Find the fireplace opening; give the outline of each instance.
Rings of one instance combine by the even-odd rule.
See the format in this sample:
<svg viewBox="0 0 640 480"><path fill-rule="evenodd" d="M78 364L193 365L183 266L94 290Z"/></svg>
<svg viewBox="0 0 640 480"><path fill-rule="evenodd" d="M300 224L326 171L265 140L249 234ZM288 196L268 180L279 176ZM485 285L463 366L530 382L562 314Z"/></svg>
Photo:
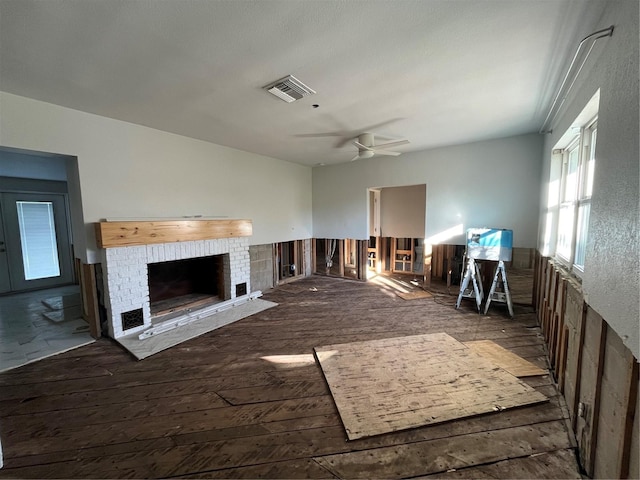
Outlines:
<svg viewBox="0 0 640 480"><path fill-rule="evenodd" d="M216 256L202 257L181 260L148 264L148 272L150 307L152 319L203 307L225 300L223 255Z"/></svg>

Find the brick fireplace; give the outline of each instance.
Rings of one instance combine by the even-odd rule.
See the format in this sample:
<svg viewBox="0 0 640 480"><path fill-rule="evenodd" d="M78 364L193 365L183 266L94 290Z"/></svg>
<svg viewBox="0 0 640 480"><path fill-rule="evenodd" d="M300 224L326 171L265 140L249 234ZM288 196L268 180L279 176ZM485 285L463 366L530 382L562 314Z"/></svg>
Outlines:
<svg viewBox="0 0 640 480"><path fill-rule="evenodd" d="M210 260L209 266L200 267L198 275L203 276L202 270L210 269L210 278L193 280L201 285L211 283L209 287L221 301L247 296L250 291L250 264L248 235L251 231L251 224L246 221L208 221L144 222L100 222L96 228L99 245L102 249L103 278L109 335L115 339L144 331L152 326L151 292L149 283L150 271L164 270L165 283L169 264L196 259ZM185 267L175 275L183 276L193 267ZM183 288L185 282L181 280L181 286L172 288Z"/></svg>

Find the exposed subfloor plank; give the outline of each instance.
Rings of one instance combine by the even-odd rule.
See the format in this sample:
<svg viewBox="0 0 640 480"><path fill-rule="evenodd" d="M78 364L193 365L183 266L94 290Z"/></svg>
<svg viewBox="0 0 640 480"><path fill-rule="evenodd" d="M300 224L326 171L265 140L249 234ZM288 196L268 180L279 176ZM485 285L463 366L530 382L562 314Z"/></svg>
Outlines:
<svg viewBox="0 0 640 480"><path fill-rule="evenodd" d="M493 479L499 478L518 479L550 478L577 479L583 478L578 472L578 466L575 451L571 449L566 449L536 454L526 457L498 462L421 477L416 477L416 479Z"/></svg>
<svg viewBox="0 0 640 480"><path fill-rule="evenodd" d="M569 448L571 446L566 432L564 422L555 421L526 426L509 428L440 439L381 448L373 450L353 452L316 458L319 463L340 478L369 478L373 470L378 478L405 478L457 469L512 458L519 458L537 453Z"/></svg>
<svg viewBox="0 0 640 480"><path fill-rule="evenodd" d="M349 442L321 370L312 357L315 346L444 332L459 341L491 340L542 368L547 368L546 351L531 307L517 304L513 321L504 309L493 307L487 316L477 314L471 303L464 303L458 311L453 308L457 291L449 295L441 284L432 297L408 301L381 292L378 286L359 282L314 276L265 293L263 298L279 305L137 362L116 343L107 339L0 375L0 431L5 461L0 478L333 478L351 473L347 468L356 456L375 459L378 453L384 453L385 469L376 462L362 460L358 477L396 477L396 466L401 465L400 476L420 476L456 468L472 476L527 476L525 471L538 478L579 477L573 456L567 455L572 445L566 429L567 409L549 374L522 380L548 398L549 402L356 440ZM341 469L326 462L341 458ZM442 463L442 468L423 468ZM546 457L549 468L540 466Z"/></svg>

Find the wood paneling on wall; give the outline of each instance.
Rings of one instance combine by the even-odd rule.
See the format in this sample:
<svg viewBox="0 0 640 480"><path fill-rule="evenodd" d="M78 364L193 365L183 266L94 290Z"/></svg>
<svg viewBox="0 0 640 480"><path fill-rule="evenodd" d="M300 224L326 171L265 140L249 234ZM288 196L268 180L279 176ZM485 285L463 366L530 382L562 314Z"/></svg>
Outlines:
<svg viewBox="0 0 640 480"><path fill-rule="evenodd" d="M592 309L588 306L585 327L584 340L582 346L583 354L582 367L579 373L580 377L579 406L576 421L576 433L581 461L588 475L593 476L593 469L595 460L599 419L599 409L602 387L601 383L604 360L604 349L606 337L606 325L601 317ZM608 475L609 479L616 475Z"/></svg>
<svg viewBox="0 0 640 480"><path fill-rule="evenodd" d="M629 455L638 457L638 450L624 449L626 443L630 442L635 411L638 382L638 364L634 359L630 351L624 346L622 341L611 328L607 326L601 382L601 392L596 445L600 445L599 453L594 460L594 476L598 478L606 478L610 472L620 472L621 478L639 478L637 477L627 477L629 470ZM624 432L624 436L620 437L619 432Z"/></svg>
<svg viewBox="0 0 640 480"><path fill-rule="evenodd" d="M565 315L567 343L566 371L572 373L569 375L564 375L562 384L560 386L567 401L567 405L572 419L576 418L578 406L578 394L580 387L580 377L575 373L581 371L582 351L581 346L584 340L584 325L586 317L586 311L580 287L574 282L569 282L568 285L565 307ZM575 422L572 427L575 429Z"/></svg>
<svg viewBox="0 0 640 480"><path fill-rule="evenodd" d="M585 302L580 283L563 268L552 260L537 254L534 284L534 303L547 345L551 363L559 386L566 399L572 424L578 444L579 455L582 466L589 476L600 478L638 478L639 419L640 415L638 403L638 361L624 344L622 340L599 314Z"/></svg>
<svg viewBox="0 0 640 480"><path fill-rule="evenodd" d="M97 290L96 274L95 270L96 266L93 264L86 264L76 260L80 263L79 274L81 294L82 314L83 318L89 325L90 329L90 333L93 338L99 338L101 334L99 304Z"/></svg>
<svg viewBox="0 0 640 480"><path fill-rule="evenodd" d="M629 469L627 478L635 479L640 478L640 455L637 454L640 452L640 397L637 393L638 389L638 384L635 385L636 393L635 414L633 422L630 422L631 434L631 445L630 452L632 452L629 461Z"/></svg>

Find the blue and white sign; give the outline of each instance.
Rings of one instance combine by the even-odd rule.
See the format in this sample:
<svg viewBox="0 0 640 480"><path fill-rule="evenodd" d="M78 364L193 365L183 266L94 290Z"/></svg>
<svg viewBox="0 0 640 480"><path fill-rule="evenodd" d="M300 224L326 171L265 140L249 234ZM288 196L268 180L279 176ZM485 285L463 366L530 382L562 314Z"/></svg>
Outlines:
<svg viewBox="0 0 640 480"><path fill-rule="evenodd" d="M513 231L504 229L480 228L471 228L467 230L467 257L479 260L506 261L511 261L512 257Z"/></svg>

